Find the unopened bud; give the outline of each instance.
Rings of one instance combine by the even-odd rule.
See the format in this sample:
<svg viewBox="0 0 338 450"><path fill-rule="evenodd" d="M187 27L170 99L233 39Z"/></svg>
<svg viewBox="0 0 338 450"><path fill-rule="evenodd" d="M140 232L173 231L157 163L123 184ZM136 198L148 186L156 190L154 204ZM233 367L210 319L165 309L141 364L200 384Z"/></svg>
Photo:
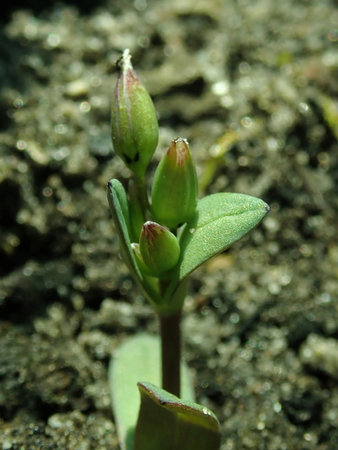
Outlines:
<svg viewBox="0 0 338 450"><path fill-rule="evenodd" d="M152 201L152 211L156 220L172 229L190 220L196 210L198 191L198 184L196 171L191 156L188 143L185 139L178 138L173 140L166 154L160 162L155 172L151 195Z"/></svg>
<svg viewBox="0 0 338 450"><path fill-rule="evenodd" d="M112 107L111 121L113 146L115 151L135 174L138 178L143 179L147 167L156 148L158 140L158 125L155 108L151 99L147 91L137 76L132 66L129 50L127 48L124 52L119 64L120 72L117 82Z"/></svg>
<svg viewBox="0 0 338 450"><path fill-rule="evenodd" d="M143 225L140 237L139 249L143 260L153 276L160 276L174 267L178 262L180 254L180 249L178 241L174 234L164 227L154 222L148 221Z"/></svg>

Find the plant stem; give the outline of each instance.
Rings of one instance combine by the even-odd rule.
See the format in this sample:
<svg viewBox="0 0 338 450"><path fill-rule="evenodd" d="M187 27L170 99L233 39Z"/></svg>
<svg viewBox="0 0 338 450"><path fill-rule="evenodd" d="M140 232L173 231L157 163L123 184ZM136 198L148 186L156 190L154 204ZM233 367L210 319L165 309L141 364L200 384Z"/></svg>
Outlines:
<svg viewBox="0 0 338 450"><path fill-rule="evenodd" d="M146 184L144 178L135 178L135 182L137 191L138 192L138 196L144 216L146 216L146 213L149 208L149 204Z"/></svg>
<svg viewBox="0 0 338 450"><path fill-rule="evenodd" d="M181 334L180 330L181 310L169 316L160 316L161 351L162 369L162 388L175 395L180 397L180 371L181 349Z"/></svg>

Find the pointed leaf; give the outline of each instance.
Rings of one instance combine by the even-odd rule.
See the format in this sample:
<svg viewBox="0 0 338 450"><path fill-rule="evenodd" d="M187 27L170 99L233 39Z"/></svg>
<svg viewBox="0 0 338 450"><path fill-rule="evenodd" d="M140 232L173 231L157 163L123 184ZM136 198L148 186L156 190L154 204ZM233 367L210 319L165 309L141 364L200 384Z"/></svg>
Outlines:
<svg viewBox="0 0 338 450"><path fill-rule="evenodd" d="M192 402L184 401L162 389L150 383L143 382L138 384L141 396L141 406L137 426L135 432L135 450L170 450L174 449L195 450L218 450L220 447L220 425L215 415L208 409L202 406Z"/></svg>
<svg viewBox="0 0 338 450"><path fill-rule="evenodd" d="M127 195L122 184L117 179L113 179L108 182L108 200L112 214L116 231L119 237L120 248L123 259L135 280L137 282L143 293L151 302L160 302L159 295L152 281L149 277L145 277L141 272L136 262L135 256L132 250L129 231L129 212Z"/></svg>
<svg viewBox="0 0 338 450"><path fill-rule="evenodd" d="M178 279L181 280L200 265L216 254L223 251L242 237L259 223L269 210L268 205L260 199L245 194L229 193L218 193L203 198L198 202L196 214L193 219L187 223L180 237L181 255L178 271Z"/></svg>
<svg viewBox="0 0 338 450"><path fill-rule="evenodd" d="M143 379L155 384L161 384L160 361L160 343L159 338L144 334L140 334L126 341L123 345L118 348L110 362L109 369L109 382L114 414L122 450L133 450L133 437L140 406L140 397L137 387L137 383ZM182 395L185 399L193 401L194 397L192 384L189 374L187 366L183 363L181 367L182 379Z"/></svg>
<svg viewBox="0 0 338 450"><path fill-rule="evenodd" d="M126 193L121 183L117 179L113 179L108 182L108 200L111 210L114 222L115 228L118 234L119 238L121 252L124 260L133 275L135 275L141 278L141 274L138 268L130 246L129 225L129 218L128 201Z"/></svg>

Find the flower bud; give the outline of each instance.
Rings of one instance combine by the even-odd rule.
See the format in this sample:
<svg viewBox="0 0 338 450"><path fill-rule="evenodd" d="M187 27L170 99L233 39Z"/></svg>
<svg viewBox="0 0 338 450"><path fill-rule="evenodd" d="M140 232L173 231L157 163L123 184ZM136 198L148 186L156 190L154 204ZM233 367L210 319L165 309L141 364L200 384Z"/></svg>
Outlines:
<svg viewBox="0 0 338 450"><path fill-rule="evenodd" d="M129 50L125 49L119 63L119 67L120 71L115 90L115 94L112 104L111 124L112 130L112 141L115 152L122 158L125 163L135 174L139 178L143 180L146 169L156 148L158 140L158 125L155 108L151 99L147 91L141 83L134 70L131 64Z"/></svg>
<svg viewBox="0 0 338 450"><path fill-rule="evenodd" d="M154 222L148 221L143 225L140 237L139 249L143 260L153 276L160 276L175 266L179 259L180 253L180 249L178 241L174 234L162 226Z"/></svg>
<svg viewBox="0 0 338 450"><path fill-rule="evenodd" d="M151 195L152 199L152 211L155 218L158 222L167 226L172 229L190 220L196 210L198 191L198 184L196 171L190 153L188 143L185 139L178 138L173 140L166 154L160 162L155 172Z"/></svg>

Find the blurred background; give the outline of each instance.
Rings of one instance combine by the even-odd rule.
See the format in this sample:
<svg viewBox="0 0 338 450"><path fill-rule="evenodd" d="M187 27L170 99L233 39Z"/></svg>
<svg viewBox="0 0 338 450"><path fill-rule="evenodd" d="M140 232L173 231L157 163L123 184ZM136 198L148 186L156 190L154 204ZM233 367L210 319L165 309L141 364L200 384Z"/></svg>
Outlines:
<svg viewBox="0 0 338 450"><path fill-rule="evenodd" d="M258 196L271 205L271 212L251 234L192 274L184 316L185 356L195 376L197 399L217 413L222 425L222 449L338 449L338 301L337 183L338 173L338 51L338 13L336 1L211 0L55 1L19 0L4 4L0 21L0 443L4 449L118 449L107 384L107 365L113 350L128 336L140 331L157 332L157 322L121 261L106 198L106 182L115 176L125 183L130 173L115 155L110 140L110 101L116 79L115 62L126 47L132 52L134 67L154 100L160 123L160 144L149 169L149 179L171 140L178 136L188 138L198 169L201 195L223 191L240 192Z"/></svg>

